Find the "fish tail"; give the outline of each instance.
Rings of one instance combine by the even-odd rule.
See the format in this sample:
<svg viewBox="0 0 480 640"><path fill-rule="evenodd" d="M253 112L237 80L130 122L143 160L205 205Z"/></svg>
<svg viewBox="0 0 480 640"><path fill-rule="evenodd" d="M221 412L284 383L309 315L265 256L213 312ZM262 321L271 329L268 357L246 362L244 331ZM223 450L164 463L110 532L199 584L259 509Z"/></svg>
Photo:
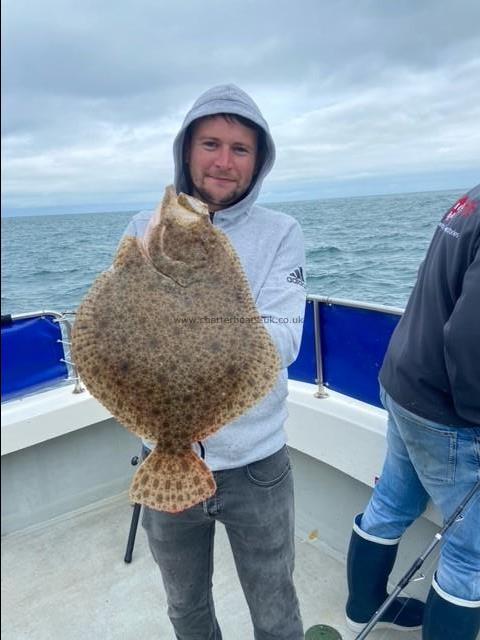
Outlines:
<svg viewBox="0 0 480 640"><path fill-rule="evenodd" d="M131 501L161 511L177 513L195 505L212 496L216 490L216 485L212 473L201 459L191 450L176 454L162 452L154 449L143 462L135 474L130 488L129 497Z"/></svg>

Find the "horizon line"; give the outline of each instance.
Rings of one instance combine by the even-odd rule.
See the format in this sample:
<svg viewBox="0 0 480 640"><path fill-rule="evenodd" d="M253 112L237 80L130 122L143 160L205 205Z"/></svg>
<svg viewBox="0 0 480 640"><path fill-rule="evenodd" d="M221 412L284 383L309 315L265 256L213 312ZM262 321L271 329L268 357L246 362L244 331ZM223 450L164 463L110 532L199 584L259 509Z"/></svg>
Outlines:
<svg viewBox="0 0 480 640"><path fill-rule="evenodd" d="M139 205L133 208L125 209L115 209L111 206L98 204L91 207L103 207L103 210L93 208L82 211L59 211L49 213L45 212L52 208L59 208L66 209L70 205L56 205L37 207L32 208L32 213L29 213L29 209L26 207L13 208L6 212L1 211L1 218L27 217L69 215L109 214L113 213L118 214L133 214L146 209L152 209L157 204L143 206ZM340 196L336 195L326 195L321 197L301 198L302 199L294 198L282 200L262 200L261 196L257 199L256 204L263 206L318 201L325 200L348 199L391 196L402 195L412 195L424 193L438 193L456 191L468 190L472 187L453 187L445 189L424 189L412 191L399 191ZM72 205L72 208L87 207L90 205L77 205Z"/></svg>

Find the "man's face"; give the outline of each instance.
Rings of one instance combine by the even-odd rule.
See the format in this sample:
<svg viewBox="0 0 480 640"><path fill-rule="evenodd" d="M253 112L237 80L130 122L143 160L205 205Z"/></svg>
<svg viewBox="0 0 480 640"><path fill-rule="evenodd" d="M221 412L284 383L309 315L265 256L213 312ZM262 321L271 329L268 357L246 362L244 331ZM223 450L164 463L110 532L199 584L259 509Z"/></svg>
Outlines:
<svg viewBox="0 0 480 640"><path fill-rule="evenodd" d="M190 144L186 151L186 162L189 166L193 189L193 195L207 204L211 212L226 208L241 198L250 186L256 165L257 153L257 134L255 130L251 129L236 121L229 122L222 116L201 119L193 125L192 135Z"/></svg>

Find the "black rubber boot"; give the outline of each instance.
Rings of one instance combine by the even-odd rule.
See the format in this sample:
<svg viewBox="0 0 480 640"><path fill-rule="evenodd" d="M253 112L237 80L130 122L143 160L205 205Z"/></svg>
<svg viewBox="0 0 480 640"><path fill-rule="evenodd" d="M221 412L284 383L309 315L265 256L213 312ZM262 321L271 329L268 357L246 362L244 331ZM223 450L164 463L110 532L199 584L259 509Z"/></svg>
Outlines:
<svg viewBox="0 0 480 640"><path fill-rule="evenodd" d="M469 602L454 598L447 600L449 596L439 588L435 580L434 580L426 602L422 635L423 640L475 640L479 637L480 627L480 606L472 607Z"/></svg>
<svg viewBox="0 0 480 640"><path fill-rule="evenodd" d="M395 561L398 549L398 541L387 540L381 541L377 537L374 542L360 529L361 513L355 519L347 557L347 576L349 595L346 607L347 626L354 631L360 632L387 598L387 582ZM424 603L418 600L399 597L395 599L376 625L377 629L386 628L407 631L420 629L422 625Z"/></svg>

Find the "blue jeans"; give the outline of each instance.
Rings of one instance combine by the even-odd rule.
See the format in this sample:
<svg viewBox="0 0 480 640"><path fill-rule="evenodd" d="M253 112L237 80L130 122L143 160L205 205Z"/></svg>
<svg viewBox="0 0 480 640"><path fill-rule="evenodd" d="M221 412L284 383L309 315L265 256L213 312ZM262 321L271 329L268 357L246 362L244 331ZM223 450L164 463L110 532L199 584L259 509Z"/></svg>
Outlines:
<svg viewBox="0 0 480 640"><path fill-rule="evenodd" d="M426 420L402 408L382 388L381 393L382 402L388 413L387 452L382 473L361 521L361 529L367 533L385 539L398 539L411 523L422 514L430 497L446 519L452 514L468 492L480 478L480 426L472 428L450 427ZM463 520L454 524L444 536L436 576L437 583L449 595L465 600L480 601L480 493L477 493L465 510Z"/></svg>
<svg viewBox="0 0 480 640"><path fill-rule="evenodd" d="M169 616L179 640L220 640L222 636L216 619L212 594L214 525L217 520L225 525L239 577L250 611L256 640L302 640L304 636L297 598L292 577L294 566L294 516L293 483L288 450L285 446L275 454L242 468L214 472L217 489L215 496L177 515L145 508L142 522L147 534L151 552L160 569L167 596Z"/></svg>

